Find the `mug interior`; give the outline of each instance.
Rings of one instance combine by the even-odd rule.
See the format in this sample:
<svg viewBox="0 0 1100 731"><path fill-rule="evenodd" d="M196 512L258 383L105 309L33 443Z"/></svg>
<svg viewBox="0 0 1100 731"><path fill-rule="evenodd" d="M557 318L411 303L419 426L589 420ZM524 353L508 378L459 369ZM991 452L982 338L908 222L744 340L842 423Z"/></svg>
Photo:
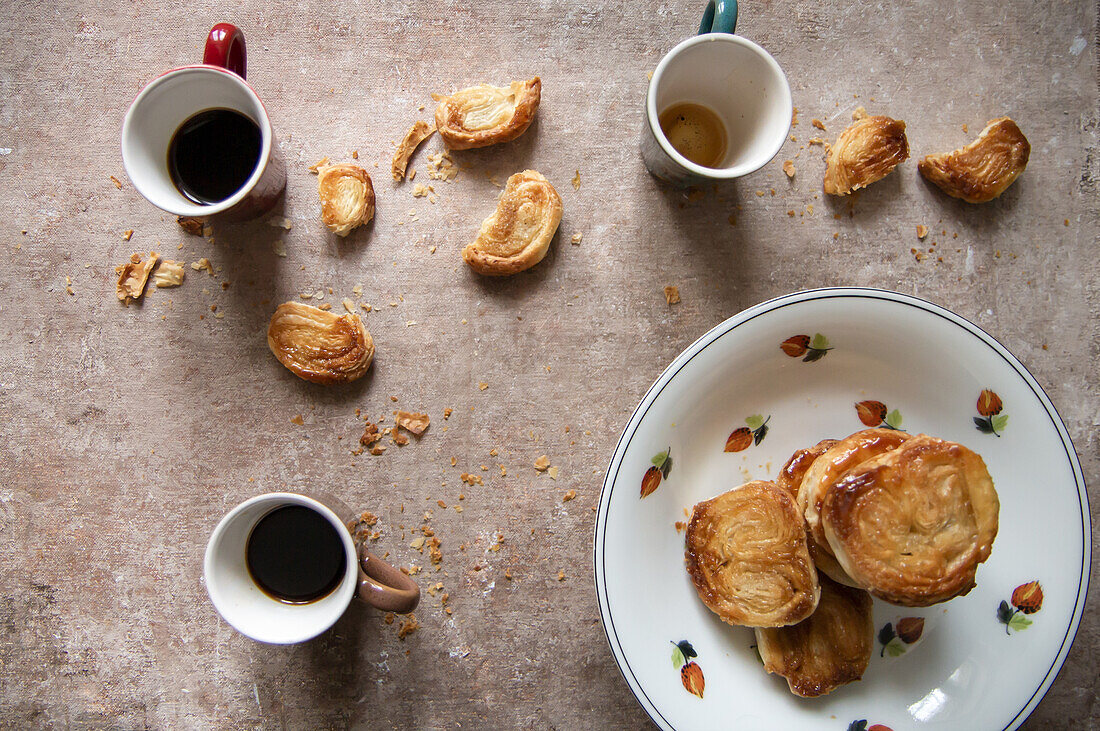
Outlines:
<svg viewBox="0 0 1100 731"><path fill-rule="evenodd" d="M358 561L356 549L347 528L331 510L313 499L293 493L273 493L252 498L233 509L217 526L207 546L204 564L205 581L212 603L224 619L236 629L250 638L266 643L283 644L302 642L318 635L333 625L344 612L354 595L358 584ZM246 546L252 530L262 517L276 509L288 505L300 505L311 508L322 515L334 526L341 537L347 556L345 575L336 589L323 598L304 604L291 604L279 601L262 591L253 580L246 565Z"/></svg>
<svg viewBox="0 0 1100 731"><path fill-rule="evenodd" d="M244 197L260 178L271 147L271 125L262 103L246 82L230 72L211 66L196 66L173 70L155 79L140 92L127 113L123 124L122 149L124 167L135 188L153 204L176 215L191 216L207 216L230 208ZM249 117L261 130L262 145L258 164L247 182L232 196L215 204L201 206L181 194L172 182L168 167L168 150L172 137L181 124L196 113L210 108L228 108Z"/></svg>
<svg viewBox="0 0 1100 731"><path fill-rule="evenodd" d="M757 170L771 160L780 149L790 128L792 104L789 86L784 73L775 60L758 45L741 37L720 33L709 33L686 40L669 52L657 67L650 85L647 102L649 122L657 139L668 154L681 165L698 174L710 177L732 178ZM700 104L714 111L724 123L727 133L727 152L721 164L714 168L704 167L690 161L674 149L659 127L658 115L672 105L683 102Z"/></svg>

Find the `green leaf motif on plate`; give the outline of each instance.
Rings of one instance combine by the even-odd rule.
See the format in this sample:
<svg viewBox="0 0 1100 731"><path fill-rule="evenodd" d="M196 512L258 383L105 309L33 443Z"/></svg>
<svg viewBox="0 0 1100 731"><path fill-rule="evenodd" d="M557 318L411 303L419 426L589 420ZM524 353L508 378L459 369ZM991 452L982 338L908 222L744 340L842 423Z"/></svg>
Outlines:
<svg viewBox="0 0 1100 731"><path fill-rule="evenodd" d="M822 333L816 333L811 340L810 347L815 350L824 350L830 348L828 339Z"/></svg>
<svg viewBox="0 0 1100 731"><path fill-rule="evenodd" d="M674 645L674 649L672 655L672 663L674 668L678 670L683 666L686 661L682 652L679 647Z"/></svg>
<svg viewBox="0 0 1100 731"><path fill-rule="evenodd" d="M1007 424L1009 417L1007 414L1001 414L992 418L992 425L994 432L1002 432Z"/></svg>
<svg viewBox="0 0 1100 731"><path fill-rule="evenodd" d="M902 418L901 412L898 409L894 409L888 413L885 419L885 423L887 426L896 430L901 430Z"/></svg>
<svg viewBox="0 0 1100 731"><path fill-rule="evenodd" d="M754 431L760 428L764 423L764 417L759 414L746 417L745 422L749 428Z"/></svg>

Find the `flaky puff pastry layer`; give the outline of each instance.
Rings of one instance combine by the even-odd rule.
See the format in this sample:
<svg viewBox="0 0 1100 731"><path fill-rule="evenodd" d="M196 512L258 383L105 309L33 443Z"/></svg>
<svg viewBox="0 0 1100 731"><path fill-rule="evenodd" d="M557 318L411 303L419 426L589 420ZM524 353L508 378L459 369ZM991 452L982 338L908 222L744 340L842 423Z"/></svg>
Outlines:
<svg viewBox="0 0 1100 731"><path fill-rule="evenodd" d="M363 168L349 163L319 167L318 172L318 187L322 208L321 217L326 226L334 233L340 236L347 236L353 229L370 221L373 217L375 209L375 194L370 176Z"/></svg>
<svg viewBox="0 0 1100 731"><path fill-rule="evenodd" d="M918 164L918 172L949 195L971 203L987 202L997 197L1007 189L1025 169L1030 155L1030 144L1014 121L1006 116L989 122L975 141L953 152L927 155Z"/></svg>
<svg viewBox="0 0 1100 731"><path fill-rule="evenodd" d="M873 648L874 632L871 597L866 591L842 585L820 576L821 593L817 607L810 617L795 625L777 628L755 628L757 647L767 672L778 674L786 679L792 693L804 697L817 697L828 693L840 686L861 679L868 665Z"/></svg>
<svg viewBox="0 0 1100 731"><path fill-rule="evenodd" d="M783 466L775 480L776 485L784 489L796 499L804 476L816 459L838 442L834 439L824 439L811 447L797 450Z"/></svg>
<svg viewBox="0 0 1100 731"><path fill-rule="evenodd" d="M374 352L374 342L357 314L337 315L331 312L297 302L285 302L277 308L270 321L267 338L269 347L274 355L285 367L304 380L326 385L353 381L364 375L372 363Z"/></svg>
<svg viewBox="0 0 1100 731"><path fill-rule="evenodd" d="M514 81L507 87L496 87L486 84L466 88L446 97L441 97L435 114L436 128L448 147L455 149L478 148L513 140L523 134L533 121L541 100L541 79L537 77L527 81Z"/></svg>
<svg viewBox="0 0 1100 731"><path fill-rule="evenodd" d="M798 623L810 615L818 604L819 590L817 574L808 552L803 521L791 496L772 482L752 481L695 506L687 531L685 554L688 572L703 603L728 624L761 627L778 627Z"/></svg>
<svg viewBox="0 0 1100 731"><path fill-rule="evenodd" d="M483 221L476 239L464 248L462 254L467 264L480 274L494 276L511 275L532 267L545 257L562 216L562 201L560 195L544 176L533 170L526 170L509 177L498 201L497 210Z"/></svg>
<svg viewBox="0 0 1100 731"><path fill-rule="evenodd" d="M846 195L881 179L891 172L895 167L909 157L909 149L904 122L884 116L867 116L856 121L842 132L828 154L824 179L824 192L833 195Z"/></svg>
<svg viewBox="0 0 1100 731"><path fill-rule="evenodd" d="M919 434L893 450L857 466L825 495L820 516L829 545L848 575L881 599L904 606L928 606L968 593L974 586L977 566L988 558L998 529L999 501L986 465L980 456L962 445Z"/></svg>

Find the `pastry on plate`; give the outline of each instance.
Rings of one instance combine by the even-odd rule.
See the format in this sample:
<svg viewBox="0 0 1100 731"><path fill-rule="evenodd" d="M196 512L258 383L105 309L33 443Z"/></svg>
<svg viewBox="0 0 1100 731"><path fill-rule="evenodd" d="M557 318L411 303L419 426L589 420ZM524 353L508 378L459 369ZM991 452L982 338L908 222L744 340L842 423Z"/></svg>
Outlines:
<svg viewBox="0 0 1100 731"><path fill-rule="evenodd" d="M1030 144L1014 121L1006 116L989 122L975 141L953 152L927 155L917 165L922 176L939 187L947 194L971 203L988 202L1003 193L1025 169L1030 156Z"/></svg>
<svg viewBox="0 0 1100 731"><path fill-rule="evenodd" d="M867 116L855 121L843 131L830 149L827 157L824 181L824 193L842 196L864 187L886 176L899 164L910 157L904 122L884 116Z"/></svg>
<svg viewBox="0 0 1100 731"><path fill-rule="evenodd" d="M455 149L478 148L513 140L525 132L533 121L541 100L541 79L537 77L527 81L514 81L507 87L496 87L486 84L466 88L446 97L441 97L435 114L436 128L448 147Z"/></svg>
<svg viewBox="0 0 1100 731"><path fill-rule="evenodd" d="M755 629L758 650L767 672L778 674L786 679L792 693L805 697L814 697L826 694L844 684L859 680L867 668L873 648L874 634L871 597L866 591L841 585L825 577L819 577L821 592L817 608L810 617L797 624L784 627Z"/></svg>
<svg viewBox="0 0 1100 731"><path fill-rule="evenodd" d="M783 466L775 480L776 485L786 490L797 499L798 494L802 480L813 462L826 451L838 442L834 439L824 439L811 447L797 450Z"/></svg>
<svg viewBox="0 0 1100 731"><path fill-rule="evenodd" d="M305 380L326 385L352 381L362 376L370 368L374 353L373 340L357 314L351 313L341 315L294 301L280 304L271 319L267 336L269 347L277 359L294 374Z"/></svg>
<svg viewBox="0 0 1100 731"><path fill-rule="evenodd" d="M347 236L353 229L370 221L374 214L375 206L375 194L370 176L363 168L351 164L324 165L318 169L318 187L322 208L321 217L326 226L334 233L340 236Z"/></svg>
<svg viewBox="0 0 1100 731"><path fill-rule="evenodd" d="M532 267L543 259L548 250L562 216L562 202L560 196L545 177L533 170L526 170L509 177L499 199L496 211L485 219L475 240L464 248L462 254L467 264L480 274L494 276L511 275Z"/></svg>
<svg viewBox="0 0 1100 731"><path fill-rule="evenodd" d="M820 522L831 550L848 575L880 599L903 606L926 607L968 593L974 586L977 566L988 558L998 529L999 500L983 459L963 445L920 434L889 451L852 468L824 496L820 511Z"/></svg>
<svg viewBox="0 0 1100 731"><path fill-rule="evenodd" d="M703 603L728 624L758 627L779 627L798 623L810 615L817 605L820 590L816 571L808 552L804 522L791 495L769 481L752 481L696 505L687 529L685 557L689 574Z"/></svg>

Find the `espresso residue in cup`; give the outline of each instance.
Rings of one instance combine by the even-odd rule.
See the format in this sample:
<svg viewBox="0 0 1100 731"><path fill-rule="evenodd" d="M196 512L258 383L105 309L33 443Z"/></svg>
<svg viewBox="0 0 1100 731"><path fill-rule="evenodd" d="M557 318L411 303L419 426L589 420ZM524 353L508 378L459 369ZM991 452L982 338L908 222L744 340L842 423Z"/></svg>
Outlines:
<svg viewBox="0 0 1100 731"><path fill-rule="evenodd" d="M246 562L249 573L258 587L274 598L286 603L299 604L312 602L327 596L341 583L346 572L347 560L344 544L336 528L320 513L302 505L288 505L276 509L261 518L250 533L246 548Z"/></svg>
<svg viewBox="0 0 1100 731"><path fill-rule="evenodd" d="M659 123L662 131L670 143L679 153L692 162L705 167L716 168L721 165L727 154L728 140L726 129L720 117L712 110L702 105L689 102L681 102L666 108L659 116Z"/></svg>

